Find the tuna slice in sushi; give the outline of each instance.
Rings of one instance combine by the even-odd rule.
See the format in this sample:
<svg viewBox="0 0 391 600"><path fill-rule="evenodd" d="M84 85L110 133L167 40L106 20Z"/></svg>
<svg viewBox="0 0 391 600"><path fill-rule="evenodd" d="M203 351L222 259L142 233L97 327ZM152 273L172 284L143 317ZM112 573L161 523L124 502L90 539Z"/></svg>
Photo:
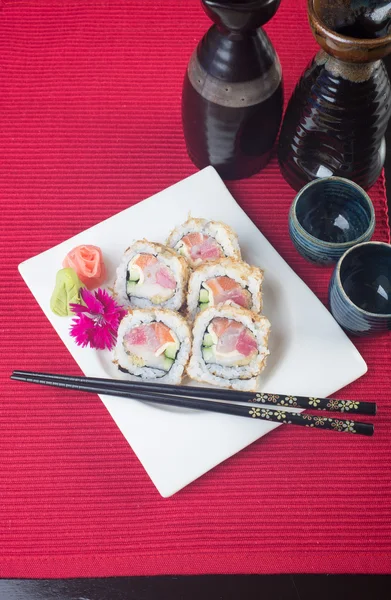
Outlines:
<svg viewBox="0 0 391 600"><path fill-rule="evenodd" d="M266 357L269 353L267 345L270 326L268 319L245 309L228 305L220 305L215 308L208 308L199 314L194 323L192 353L187 371L189 376L196 380L210 384L246 391L255 391L258 376L265 366Z"/></svg>
<svg viewBox="0 0 391 600"><path fill-rule="evenodd" d="M118 333L117 343L114 352L114 361L119 370L136 378L152 380L159 380L159 382L176 384L181 382L184 370L189 358L191 342L191 334L185 319L173 311L161 309L136 309L130 311L121 322Z"/></svg>
<svg viewBox="0 0 391 600"><path fill-rule="evenodd" d="M189 264L193 269L207 261L215 261L227 256L237 259L241 258L237 235L230 227L223 223L203 219L189 218L186 222L174 229L169 236L167 242L167 246L173 248L181 255L185 257Z"/></svg>

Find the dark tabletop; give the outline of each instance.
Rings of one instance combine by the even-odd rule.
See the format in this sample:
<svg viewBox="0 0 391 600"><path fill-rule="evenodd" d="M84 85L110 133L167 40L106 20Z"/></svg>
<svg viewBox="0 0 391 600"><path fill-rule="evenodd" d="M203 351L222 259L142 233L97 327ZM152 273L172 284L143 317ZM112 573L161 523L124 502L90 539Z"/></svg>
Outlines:
<svg viewBox="0 0 391 600"><path fill-rule="evenodd" d="M243 600L385 600L391 596L391 576L361 575L277 575L273 576L241 575L231 576L218 575L214 576L189 576L125 577L55 580L0 580L0 600L210 600ZM389 215L391 215L391 151L387 154L385 166ZM387 135L387 148L391 148L391 123ZM391 56L385 62L391 78Z"/></svg>
<svg viewBox="0 0 391 600"><path fill-rule="evenodd" d="M0 600L7 600L348 600L352 599L385 600L390 596L391 576L371 576L359 575L355 576L299 575L259 576L245 576L150 577L55 580L10 580L0 581Z"/></svg>

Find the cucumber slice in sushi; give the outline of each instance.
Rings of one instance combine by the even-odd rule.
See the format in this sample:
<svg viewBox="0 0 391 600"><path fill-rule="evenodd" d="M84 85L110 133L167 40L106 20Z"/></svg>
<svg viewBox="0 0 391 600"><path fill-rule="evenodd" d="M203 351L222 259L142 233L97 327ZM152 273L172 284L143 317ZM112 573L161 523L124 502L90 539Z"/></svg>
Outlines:
<svg viewBox="0 0 391 600"><path fill-rule="evenodd" d="M129 273L129 278L128 276L129 281L135 282L139 281L140 277L140 274L138 270L132 269Z"/></svg>
<svg viewBox="0 0 391 600"><path fill-rule="evenodd" d="M172 346L167 347L164 354L169 359L174 360L176 357L178 351L178 347L176 344L172 344Z"/></svg>
<svg viewBox="0 0 391 600"><path fill-rule="evenodd" d="M169 371L171 368L174 362L174 359L171 359L167 357L165 357L164 361L163 366L166 371Z"/></svg>
<svg viewBox="0 0 391 600"><path fill-rule="evenodd" d="M215 357L215 353L213 347L203 347L202 350L203 357L205 361L210 361L214 359Z"/></svg>
<svg viewBox="0 0 391 600"><path fill-rule="evenodd" d="M205 289L201 288L199 296L199 302L200 304L209 303L209 292Z"/></svg>
<svg viewBox="0 0 391 600"><path fill-rule="evenodd" d="M135 270L131 270L129 273L127 282L126 283L126 289L128 294L131 294L139 282L140 278L140 274L139 271Z"/></svg>
<svg viewBox="0 0 391 600"><path fill-rule="evenodd" d="M206 333L203 339L203 346L206 347L211 347L215 343L214 339L212 335L208 333Z"/></svg>

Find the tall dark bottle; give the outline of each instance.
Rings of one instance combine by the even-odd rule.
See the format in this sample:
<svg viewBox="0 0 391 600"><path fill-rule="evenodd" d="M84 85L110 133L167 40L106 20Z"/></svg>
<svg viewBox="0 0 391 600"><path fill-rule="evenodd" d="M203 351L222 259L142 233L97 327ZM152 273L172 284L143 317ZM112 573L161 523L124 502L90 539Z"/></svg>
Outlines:
<svg viewBox="0 0 391 600"><path fill-rule="evenodd" d="M182 115L184 135L189 156L197 167L202 168L212 164L224 179L238 179L248 177L263 169L269 160L279 130L283 107L283 94L281 69L278 57L267 35L261 27L272 18L279 6L281 0L227 0L223 1L201 0L204 9L214 23L199 43L190 60L184 82L182 100Z"/></svg>
<svg viewBox="0 0 391 600"><path fill-rule="evenodd" d="M381 173L385 158L385 134L391 113L391 85L382 58L391 52L391 0L308 0L308 15L313 34L322 49L315 57L300 79L290 100L285 114L280 136L278 154L281 171L285 179L297 191L312 179L328 176L338 176L350 179L366 189L373 185Z"/></svg>

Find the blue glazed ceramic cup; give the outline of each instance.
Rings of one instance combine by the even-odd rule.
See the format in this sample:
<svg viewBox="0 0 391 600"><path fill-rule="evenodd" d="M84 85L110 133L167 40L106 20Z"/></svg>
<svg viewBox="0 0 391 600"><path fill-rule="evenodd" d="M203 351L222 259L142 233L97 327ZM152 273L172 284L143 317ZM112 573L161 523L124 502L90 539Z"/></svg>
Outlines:
<svg viewBox="0 0 391 600"><path fill-rule="evenodd" d="M330 282L329 291L329 300L331 312L339 324L350 333L357 335L368 335L391 330L391 245L380 242L367 242L355 246L347 251L341 258L336 266Z"/></svg>
<svg viewBox="0 0 391 600"><path fill-rule="evenodd" d="M336 263L346 250L356 244L370 240L373 234L375 225L375 217L373 205L369 197L361 187L351 181L337 177L328 177L310 182L298 193L292 204L289 215L289 232L293 243L300 254L309 261L322 265L327 265Z"/></svg>

